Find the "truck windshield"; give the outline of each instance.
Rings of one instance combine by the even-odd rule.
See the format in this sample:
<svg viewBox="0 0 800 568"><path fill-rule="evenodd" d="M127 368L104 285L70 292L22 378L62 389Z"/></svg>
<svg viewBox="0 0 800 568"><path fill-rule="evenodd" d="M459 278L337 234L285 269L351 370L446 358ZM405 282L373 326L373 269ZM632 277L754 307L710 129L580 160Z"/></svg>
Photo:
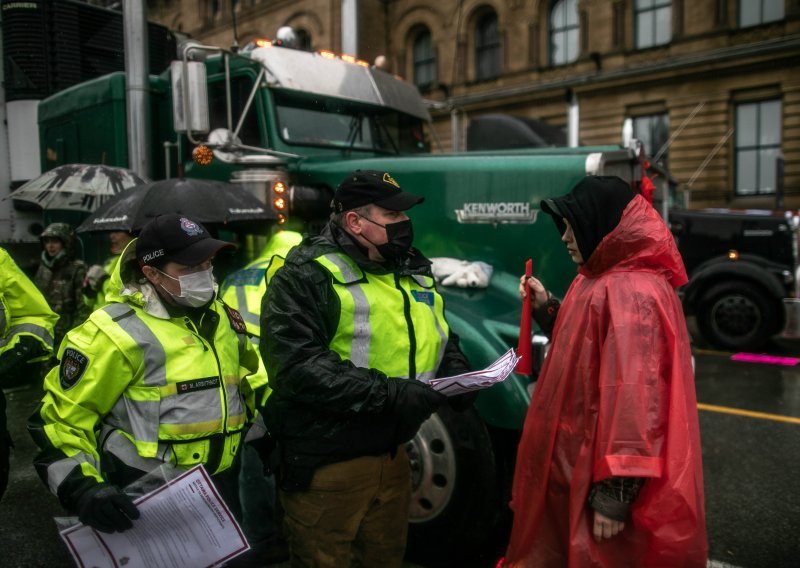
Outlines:
<svg viewBox="0 0 800 568"><path fill-rule="evenodd" d="M423 153L431 150L425 137L422 120L391 109L356 104L342 100L305 97L276 90L272 92L276 104L279 135L289 145L322 146L392 154Z"/></svg>

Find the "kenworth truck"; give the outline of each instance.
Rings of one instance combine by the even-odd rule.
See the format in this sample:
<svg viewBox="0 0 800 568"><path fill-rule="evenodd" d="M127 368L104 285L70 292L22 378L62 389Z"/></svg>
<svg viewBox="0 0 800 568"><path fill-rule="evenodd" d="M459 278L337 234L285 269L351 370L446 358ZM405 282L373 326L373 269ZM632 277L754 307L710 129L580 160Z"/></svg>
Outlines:
<svg viewBox="0 0 800 568"><path fill-rule="evenodd" d="M431 153L429 113L415 86L349 57L326 52L313 53L264 44L251 46L238 53L187 43L169 72L149 77L150 133L147 142L153 179L178 175L225 180L245 184L278 212L281 223L315 232L327 219L333 189L348 172L358 168L387 170L405 189L424 196L426 202L410 211L415 227L415 244L428 256L487 262L494 270L486 288L442 287L448 317L475 369L486 366L517 343L521 308L517 284L527 258L533 258L534 273L562 296L576 272L551 221L537 207L542 198L564 194L586 174L614 174L636 183L641 177L640 162L633 151L611 146L452 154ZM410 532L409 556L447 566L487 563L487 546L508 520L509 489L518 439L536 377L512 375L508 380L480 393L475 411L458 415L445 409L426 422L410 447L414 488ZM39 123L43 170L68 162L127 164L125 74L113 73L60 92L39 104ZM546 341L534 335L538 354Z"/></svg>

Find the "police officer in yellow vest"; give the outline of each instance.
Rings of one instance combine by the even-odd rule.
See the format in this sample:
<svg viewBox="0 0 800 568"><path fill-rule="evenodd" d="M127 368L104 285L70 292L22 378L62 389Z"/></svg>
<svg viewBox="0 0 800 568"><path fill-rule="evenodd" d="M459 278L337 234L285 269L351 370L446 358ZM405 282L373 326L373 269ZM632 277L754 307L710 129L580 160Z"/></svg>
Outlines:
<svg viewBox="0 0 800 568"><path fill-rule="evenodd" d="M278 443L279 485L293 566L400 566L405 550L411 487L409 464L404 445L447 398L431 389L424 380L468 371L468 364L444 316L443 301L435 288L429 261L412 245L413 227L405 211L424 200L403 190L388 172L356 170L345 178L334 193L332 219L319 236L308 238L292 250L270 281L262 309L261 349L273 391L266 405L265 422Z"/></svg>
<svg viewBox="0 0 800 568"><path fill-rule="evenodd" d="M53 349L54 326L59 316L49 308L47 301L34 284L17 265L4 248L0 248L0 498L2 498L7 485L9 470L9 456L12 443L6 424L6 400L2 388L33 382L41 379L41 369L37 362L47 360Z"/></svg>
<svg viewBox="0 0 800 568"><path fill-rule="evenodd" d="M266 273L276 255L284 259L291 248L299 244L302 240L302 236L299 232L288 230L280 230L273 234L256 259L242 269L232 273L227 277L220 290L220 296L226 304L237 309L243 318L252 340L257 346L260 340L260 319L261 305L267 286Z"/></svg>
<svg viewBox="0 0 800 568"><path fill-rule="evenodd" d="M246 444L242 451L242 460L239 484L243 520L242 525L255 557L265 560L269 558L280 560L285 559L285 545L279 540L276 513L276 488L274 474L264 472L262 451L251 444ZM280 265L291 248L302 241L302 235L294 230L279 230L272 235L255 260L243 268L230 274L221 286L220 295L225 304L237 310L242 316L253 344L258 346L260 337L260 316L262 300L267 286L267 271Z"/></svg>
<svg viewBox="0 0 800 568"><path fill-rule="evenodd" d="M67 509L77 514L82 522L104 532L123 531L139 516L136 508L121 488L166 462L184 469L202 463L231 509L239 515L237 486L238 462L245 432L256 413L255 405L266 387L266 375L255 348L248 340L241 317L217 299L211 261L217 252L233 245L212 238L204 228L183 215L171 214L158 217L144 226L139 237L127 246L112 277L111 303L93 313L85 323L68 333L59 350L60 364L45 377L45 399L30 419L29 430L42 450L34 461L39 474Z"/></svg>

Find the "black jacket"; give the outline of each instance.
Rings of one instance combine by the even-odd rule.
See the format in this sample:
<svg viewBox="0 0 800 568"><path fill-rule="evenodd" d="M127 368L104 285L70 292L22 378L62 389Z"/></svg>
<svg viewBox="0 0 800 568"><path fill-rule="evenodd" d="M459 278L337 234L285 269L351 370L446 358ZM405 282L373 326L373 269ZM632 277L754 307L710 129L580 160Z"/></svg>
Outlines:
<svg viewBox="0 0 800 568"><path fill-rule="evenodd" d="M286 489L305 487L317 467L366 455L377 455L395 450L398 444L398 427L403 418L394 408L392 380L378 369L358 368L328 348L337 328L340 314L340 304L329 274L313 260L323 254L342 252L351 257L367 275L395 272L400 275L421 274L430 276L430 261L414 249L400 266L390 267L369 260L365 250L336 225L328 224L320 236L308 238L292 250L270 282L262 304L260 350L266 366L273 392L266 404L264 415L269 432L278 441L281 481ZM468 362L459 348L457 336L451 332L438 375L447 376L469 371Z"/></svg>

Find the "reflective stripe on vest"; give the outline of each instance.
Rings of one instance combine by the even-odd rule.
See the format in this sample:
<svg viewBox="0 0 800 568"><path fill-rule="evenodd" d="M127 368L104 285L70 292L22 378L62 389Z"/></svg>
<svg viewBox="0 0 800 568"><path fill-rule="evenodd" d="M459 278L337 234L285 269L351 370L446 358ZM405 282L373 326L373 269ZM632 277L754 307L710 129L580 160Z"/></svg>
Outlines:
<svg viewBox="0 0 800 568"><path fill-rule="evenodd" d="M96 471L99 471L99 464L90 456L80 451L73 456L50 463L47 468L47 478L49 489L54 495L58 495L58 489L71 472L77 467L80 467L82 463L87 463L92 465Z"/></svg>
<svg viewBox="0 0 800 568"><path fill-rule="evenodd" d="M226 315L213 311L219 319L213 345L209 345L190 329L183 330L172 321L153 318L142 319L128 304L112 303L102 309L116 325L105 326L104 331L123 345L128 344L136 366L136 360L140 359L141 374L124 392L104 421L113 428L119 428L132 440L141 456L150 458L158 455L158 441L172 443L198 441L219 434L234 434L237 439L246 419L244 406L239 387L239 363L240 342L247 341L229 328ZM228 455L223 458L220 469L228 467L234 456ZM205 450L194 453L204 454Z"/></svg>
<svg viewBox="0 0 800 568"><path fill-rule="evenodd" d="M44 343L52 348L54 340L53 337L44 327L29 323L24 324L19 324L12 327L8 335L0 340L0 350L7 345L18 335L22 333L25 333L33 335L41 339Z"/></svg>
<svg viewBox="0 0 800 568"><path fill-rule="evenodd" d="M358 367L378 369L389 376L427 380L434 378L443 357L449 331L443 310L443 298L436 292L433 278L420 275L397 277L392 273L384 275L365 274L350 257L339 253L330 253L314 259L331 274L334 290L339 298L341 309L338 326L329 347L343 358L349 360ZM414 358L409 357L413 345Z"/></svg>

